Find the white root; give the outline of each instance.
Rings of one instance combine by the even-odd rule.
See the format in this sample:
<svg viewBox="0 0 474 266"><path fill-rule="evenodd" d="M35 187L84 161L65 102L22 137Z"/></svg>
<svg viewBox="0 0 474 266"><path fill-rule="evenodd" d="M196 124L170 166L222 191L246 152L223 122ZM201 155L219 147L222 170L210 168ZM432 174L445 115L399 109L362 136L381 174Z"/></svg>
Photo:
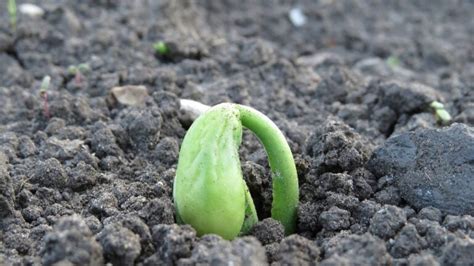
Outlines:
<svg viewBox="0 0 474 266"><path fill-rule="evenodd" d="M210 106L201 103L193 100L187 99L180 99L180 111L185 115L187 119L193 121L196 119L210 108Z"/></svg>

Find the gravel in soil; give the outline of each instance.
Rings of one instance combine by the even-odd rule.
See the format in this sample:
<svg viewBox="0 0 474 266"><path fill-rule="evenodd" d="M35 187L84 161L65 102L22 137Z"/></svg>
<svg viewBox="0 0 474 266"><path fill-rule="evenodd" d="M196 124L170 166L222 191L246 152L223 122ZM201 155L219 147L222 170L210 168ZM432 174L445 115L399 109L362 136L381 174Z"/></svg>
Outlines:
<svg viewBox="0 0 474 266"><path fill-rule="evenodd" d="M474 216L472 189L474 185L474 44L472 38L474 4L468 0L434 1L321 1L187 1L44 1L32 0L45 11L38 17L19 12L16 30L10 27L5 0L0 5L0 172L0 264L11 265L206 265L266 265L474 265ZM214 235L199 237L189 225L176 225L171 193L180 144L189 125L180 111L179 99L192 99L210 105L226 101L250 105L268 115L284 132L296 159L300 185L297 234L284 236L281 224L270 218L271 192L270 172L263 148L255 137L245 132L240 153L244 174L261 220L248 235L228 241ZM441 101L453 120L442 128L429 105L432 101ZM297 7L305 17L304 24L293 24L288 14ZM170 50L165 55L155 55L152 45L162 40ZM40 92L41 81L46 74L52 78L46 98ZM69 66L76 66L79 72L68 71Z"/></svg>

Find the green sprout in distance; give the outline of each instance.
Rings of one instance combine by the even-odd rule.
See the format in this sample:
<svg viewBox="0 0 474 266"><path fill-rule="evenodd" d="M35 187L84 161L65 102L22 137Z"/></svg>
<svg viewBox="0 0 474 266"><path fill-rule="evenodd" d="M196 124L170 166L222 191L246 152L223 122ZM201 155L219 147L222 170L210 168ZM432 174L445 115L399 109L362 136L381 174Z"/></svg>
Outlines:
<svg viewBox="0 0 474 266"><path fill-rule="evenodd" d="M400 59L398 57L394 56L391 56L386 59L386 64L392 69L393 69L400 66L401 64Z"/></svg>
<svg viewBox="0 0 474 266"><path fill-rule="evenodd" d="M197 119L191 126L185 136L181 147L173 190L173 196L175 204L178 222L189 224L197 231L198 235L213 233L221 236L226 239L232 239L240 234L248 232L258 219L253 201L243 177L239 158L238 149L241 143L243 126L255 134L264 146L267 154L272 174L273 196L271 216L283 224L286 234L294 233L296 224L296 213L299 196L297 172L292 153L284 135L270 119L260 112L248 106L228 103L222 103L211 108Z"/></svg>
<svg viewBox="0 0 474 266"><path fill-rule="evenodd" d="M83 75L86 74L91 71L91 69L89 65L85 63L82 63L76 66L74 65L69 66L67 71L70 75L74 75L75 84L78 85L80 85L81 84L83 79Z"/></svg>
<svg viewBox="0 0 474 266"><path fill-rule="evenodd" d="M154 49L157 54L163 56L167 55L169 53L169 49L168 45L164 42L163 41L159 41L155 43L154 42L153 47Z"/></svg>
<svg viewBox="0 0 474 266"><path fill-rule="evenodd" d="M431 101L430 107L434 110L435 116L438 122L442 124L446 124L450 122L452 118L448 111L445 109L443 104L437 101L433 101L432 103Z"/></svg>
<svg viewBox="0 0 474 266"><path fill-rule="evenodd" d="M17 12L16 1L14 0L8 0L8 5L7 7L10 20L10 23L13 30L17 29L16 28L17 20Z"/></svg>

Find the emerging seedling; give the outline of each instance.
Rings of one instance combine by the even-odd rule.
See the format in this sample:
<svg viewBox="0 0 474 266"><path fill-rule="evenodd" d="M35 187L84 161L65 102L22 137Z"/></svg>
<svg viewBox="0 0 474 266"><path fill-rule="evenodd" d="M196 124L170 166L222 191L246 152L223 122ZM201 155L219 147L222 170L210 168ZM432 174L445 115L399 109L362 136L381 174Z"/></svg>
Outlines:
<svg viewBox="0 0 474 266"><path fill-rule="evenodd" d="M40 88L40 96L43 100L43 115L47 118L51 117L50 116L48 102L48 96L47 92L49 88L50 84L50 80L52 79L48 75L43 78Z"/></svg>
<svg viewBox="0 0 474 266"><path fill-rule="evenodd" d="M226 239L232 239L240 233L246 233L258 220L253 201L242 175L238 151L242 136L242 125L252 131L260 140L266 151L272 173L273 192L272 217L282 223L287 234L294 232L296 221L296 211L299 195L296 169L292 153L284 136L274 123L266 116L253 108L236 104L224 103L212 107L197 119L190 127L182 143L173 190L173 195L176 208L178 222L186 223L192 225L199 235L211 233L217 234Z"/></svg>
<svg viewBox="0 0 474 266"><path fill-rule="evenodd" d="M7 7L10 20L10 24L13 31L17 30L16 29L17 19L17 12L16 1L14 0L8 0L8 5Z"/></svg>
<svg viewBox="0 0 474 266"><path fill-rule="evenodd" d="M169 52L169 48L166 43L162 41L159 41L155 43L154 42L153 47L155 51L158 55L163 56L167 55Z"/></svg>
<svg viewBox="0 0 474 266"><path fill-rule="evenodd" d="M386 64L392 69L399 67L401 64L400 59L398 57L394 56L391 56L386 59Z"/></svg>
<svg viewBox="0 0 474 266"><path fill-rule="evenodd" d="M434 110L435 116L439 124L448 124L451 120L452 118L450 114L445 109L443 104L437 101L433 101L430 105L430 107Z"/></svg>
<svg viewBox="0 0 474 266"><path fill-rule="evenodd" d="M78 86L82 83L83 77L83 75L89 73L91 70L89 65L85 63L82 63L76 66L72 65L68 67L68 72L70 75L74 75L74 80L76 85Z"/></svg>

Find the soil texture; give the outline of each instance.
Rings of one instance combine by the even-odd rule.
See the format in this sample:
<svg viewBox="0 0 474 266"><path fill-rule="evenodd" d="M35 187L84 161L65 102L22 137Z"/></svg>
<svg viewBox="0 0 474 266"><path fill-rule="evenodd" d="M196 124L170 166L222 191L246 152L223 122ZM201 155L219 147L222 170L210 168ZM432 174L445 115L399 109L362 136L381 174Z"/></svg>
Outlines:
<svg viewBox="0 0 474 266"><path fill-rule="evenodd" d="M286 0L270 1L248 0L199 1L183 0L156 1L94 0L73 1L31 0L44 11L39 16L18 11L16 27L11 27L5 1L0 2L0 265L211 265L474 265L474 68L474 2L467 0L366 0ZM285 134L295 157L300 187L297 233L286 237L280 223L270 218L272 192L270 171L263 147L253 135L245 132L240 150L242 170L261 220L247 235L228 241L214 235L197 236L192 226L176 224L172 190L180 145L190 122L180 109L180 99L191 99L209 105L231 102L252 106L270 117ZM443 125L429 105L434 101L441 102L453 119ZM167 47L166 53L156 54L152 44L161 40ZM51 82L45 94L40 89L44 76L50 76ZM298 22L289 14L300 14Z"/></svg>

